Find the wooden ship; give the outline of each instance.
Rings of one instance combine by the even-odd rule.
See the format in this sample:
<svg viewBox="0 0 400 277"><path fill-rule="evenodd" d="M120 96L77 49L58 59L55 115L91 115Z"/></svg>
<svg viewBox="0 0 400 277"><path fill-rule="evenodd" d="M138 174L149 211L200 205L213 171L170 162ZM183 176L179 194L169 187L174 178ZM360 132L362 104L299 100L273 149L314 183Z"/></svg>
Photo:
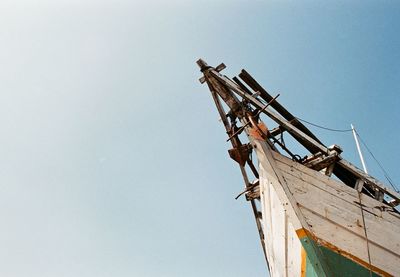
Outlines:
<svg viewBox="0 0 400 277"><path fill-rule="evenodd" d="M200 59L197 63L203 75L199 82L207 84L227 134L227 139L233 146L228 152L231 158L238 163L245 183L245 189L242 193L250 203L254 216L266 262L271 276L400 276L400 214L397 209L400 202L400 194L341 157L341 148L336 145L327 147L307 128L272 96L243 69L238 77L231 79L220 73L225 67L224 63L213 68ZM303 158L291 152L280 138L281 133L287 133L310 153ZM278 126L269 129L261 119L262 115L270 118ZM253 155L257 156L257 162L253 163ZM241 142L244 136L248 142Z"/></svg>

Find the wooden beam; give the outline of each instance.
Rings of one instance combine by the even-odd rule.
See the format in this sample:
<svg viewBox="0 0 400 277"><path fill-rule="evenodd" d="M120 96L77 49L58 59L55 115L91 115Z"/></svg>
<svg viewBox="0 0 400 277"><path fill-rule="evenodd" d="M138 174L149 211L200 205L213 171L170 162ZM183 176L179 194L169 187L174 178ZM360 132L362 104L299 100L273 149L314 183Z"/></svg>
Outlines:
<svg viewBox="0 0 400 277"><path fill-rule="evenodd" d="M218 81L213 78L208 78L204 71L204 76L212 95L215 104L222 120L224 124L228 136L231 132L232 126L229 122L223 107L220 101L219 96L225 101L225 99L223 99L219 90L222 88L222 92L228 99L230 95L233 99L228 100L236 107L235 101L237 98L228 90L225 87L218 83ZM250 199L252 210L255 218L257 229L259 234L260 242L262 247L265 260L268 268L269 268L269 263L266 250L265 239L260 220L259 215L260 213L255 202L255 199ZM246 170L244 166L240 165L240 168L245 185L247 189L249 185L249 182ZM242 145L240 139L236 136L230 140L233 147L238 147ZM253 164L251 160L247 160L248 164L254 175L255 175L258 179L259 175ZM208 70L208 65L203 61L199 59L198 64L203 71Z"/></svg>
<svg viewBox="0 0 400 277"><path fill-rule="evenodd" d="M287 120L277 113L268 108L267 108L262 111L266 114L272 119L288 131L307 148L310 148L314 150L313 152L321 151L327 154L329 153L327 147L312 138L287 121ZM211 69L209 72L222 83L230 89L237 93L240 96L251 102L256 108L263 109L265 105L257 99L251 95L242 90L237 84L225 76Z"/></svg>
<svg viewBox="0 0 400 277"><path fill-rule="evenodd" d="M338 161L338 164L342 165L343 167L347 169L351 172L356 176L362 179L367 182L365 183L368 185L372 185L373 187L374 188L379 190L383 192L392 198L398 201L400 201L400 194L389 188L388 188L382 183L381 182L365 172L353 165L349 162L343 159L342 159Z"/></svg>
<svg viewBox="0 0 400 277"><path fill-rule="evenodd" d="M237 116L244 118L245 114L244 108L234 93L245 99L252 104L255 108L259 109L291 134L297 140L312 153L321 152L328 155L330 154L330 150L317 139L317 140L310 136L290 122L281 115L268 108L255 97L236 83L218 72L214 68L206 66L202 63L202 70L205 76L207 82L214 90L228 105ZM392 205L400 204L400 194L388 188L381 182L357 168L346 160L340 159L336 164L333 170L334 174L346 184L354 188L357 179L362 178L365 182L364 188L373 195L378 191L386 194L395 200ZM287 116L293 116L285 110L280 110ZM383 199L383 195L378 193L375 197ZM274 104L276 101L272 101ZM272 97L269 101L273 99Z"/></svg>
<svg viewBox="0 0 400 277"><path fill-rule="evenodd" d="M278 102L274 101L273 105L271 105L279 114L300 130L312 138L316 141L323 145L323 143L303 124L293 115L288 111ZM243 69L239 75L240 78L250 87L255 91L260 92L260 95L265 101L269 101L272 97L247 71ZM349 171L344 168L340 165L338 165L333 168L333 173L344 183L350 186L355 186L356 178L349 173ZM289 133L309 151L314 154L318 152L318 148L317 148L312 145L308 144L303 144L303 140L299 140L297 136L289 131ZM277 129L271 134L276 135L283 131Z"/></svg>
<svg viewBox="0 0 400 277"><path fill-rule="evenodd" d="M243 90L240 86L225 76L211 69L209 73L217 79L229 89L235 92L240 96L252 103L255 107L260 109L272 119L293 135L299 142L307 148L314 148L328 155L330 153L329 149L318 141L315 140L293 125L280 115L268 108L264 108L265 105L257 99ZM397 200L400 200L400 195L396 192L388 188L379 181L371 176L365 173L347 161L342 159L336 163L340 166L336 166L334 170L338 170L340 167L353 174L353 179L357 179L356 177L362 178L366 180L367 184L377 188L391 197Z"/></svg>
<svg viewBox="0 0 400 277"><path fill-rule="evenodd" d="M281 115L287 120L292 122L292 124L309 136L318 142L322 144L315 135L294 116L281 105L278 101L274 101L274 103L270 105ZM243 69L239 75L240 78L250 87L255 91L261 92L260 93L260 97L264 99L265 101L269 102L272 98L272 96L253 78L247 71Z"/></svg>

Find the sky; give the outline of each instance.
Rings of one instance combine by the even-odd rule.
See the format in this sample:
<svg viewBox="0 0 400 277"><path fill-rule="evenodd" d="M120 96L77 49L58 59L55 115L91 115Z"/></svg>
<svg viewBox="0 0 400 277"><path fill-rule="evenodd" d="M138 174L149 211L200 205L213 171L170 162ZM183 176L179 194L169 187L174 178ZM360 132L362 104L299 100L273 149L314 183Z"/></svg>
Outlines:
<svg viewBox="0 0 400 277"><path fill-rule="evenodd" d="M329 128L348 129L352 122L364 140L389 173L395 183L400 184L400 173L398 169L400 84L400 3L396 1L117 1L67 0L5 1L0 6L0 276L14 277L97 276L268 276L250 205L242 198L233 198L244 189L238 167L228 156L229 143L207 88L197 81L202 76L195 62L200 57L215 67L222 61L228 66L223 73L232 78L244 67L273 95L280 93L279 102L298 117ZM352 133L334 133L310 127L326 145L339 144L344 150L343 156L360 167ZM369 172L385 182L382 173L368 154L364 152Z"/></svg>

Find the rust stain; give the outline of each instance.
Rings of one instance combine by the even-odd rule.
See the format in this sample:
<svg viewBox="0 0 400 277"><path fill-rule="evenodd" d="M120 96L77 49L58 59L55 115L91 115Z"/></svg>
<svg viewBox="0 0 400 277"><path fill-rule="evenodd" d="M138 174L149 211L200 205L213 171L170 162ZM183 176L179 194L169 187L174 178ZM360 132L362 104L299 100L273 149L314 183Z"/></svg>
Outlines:
<svg viewBox="0 0 400 277"><path fill-rule="evenodd" d="M248 128L249 135L255 139L262 140L264 141L267 138L268 130L267 126L262 122L260 122L254 127Z"/></svg>

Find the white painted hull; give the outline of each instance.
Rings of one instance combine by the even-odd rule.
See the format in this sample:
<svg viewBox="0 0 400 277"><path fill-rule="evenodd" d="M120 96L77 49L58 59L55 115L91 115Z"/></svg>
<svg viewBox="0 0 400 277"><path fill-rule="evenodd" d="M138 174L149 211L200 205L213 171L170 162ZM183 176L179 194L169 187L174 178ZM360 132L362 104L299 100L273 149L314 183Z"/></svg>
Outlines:
<svg viewBox="0 0 400 277"><path fill-rule="evenodd" d="M305 271L304 252L301 239L306 236L314 240L318 246L323 246L360 265L377 275L400 276L400 216L392 211L394 209L366 195L360 194L368 240L368 248L364 227L358 191L343 184L317 171L310 169L271 150L267 144L260 140L252 140L259 161L260 179L260 196L262 208L263 224L267 256L269 261L271 276L309 276ZM316 275L335 275L335 268L326 260L321 273ZM315 247L311 250L320 258L323 264L324 255Z"/></svg>
<svg viewBox="0 0 400 277"><path fill-rule="evenodd" d="M388 188L377 180L340 157L341 147L326 147L310 131L282 106L275 100L279 95L273 97L244 70L239 75L246 85L237 80L233 81L219 72L226 66L222 64L215 68L200 59L198 63L204 76L199 81L207 83L220 116L233 147L229 152L231 157L240 165L246 188L246 197L251 203L257 226L269 264L271 276L400 276L400 215L392 209L400 204L400 194ZM291 156L287 148L278 142L276 137L285 130L312 154L304 162L314 170L291 160L271 150L268 143L276 143ZM254 168L253 162L249 158L250 149L240 141L239 135L245 129L258 158L259 172ZM263 113L280 126L269 131L259 118ZM247 163L257 180L250 184L245 167ZM323 169L329 175L334 174L347 184L335 180L317 171ZM261 225L259 211L255 203L259 196L261 204ZM385 195L392 206L384 204L388 202L382 201ZM225 111L222 101L229 107L229 113ZM363 193L374 193L376 197L372 198ZM237 126L237 118L243 126Z"/></svg>

